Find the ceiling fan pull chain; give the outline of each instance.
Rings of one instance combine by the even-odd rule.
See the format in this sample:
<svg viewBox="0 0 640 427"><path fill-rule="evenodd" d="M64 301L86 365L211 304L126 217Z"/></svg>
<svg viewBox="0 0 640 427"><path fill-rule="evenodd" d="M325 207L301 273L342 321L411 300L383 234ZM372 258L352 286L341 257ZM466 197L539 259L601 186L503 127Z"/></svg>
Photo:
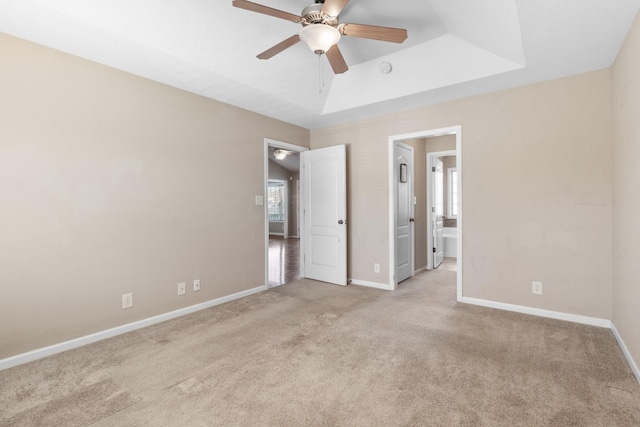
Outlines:
<svg viewBox="0 0 640 427"><path fill-rule="evenodd" d="M319 74L318 75L318 93L321 93L322 91L322 84L321 79L322 81L321 70L321 55L317 55L319 60L318 65Z"/></svg>

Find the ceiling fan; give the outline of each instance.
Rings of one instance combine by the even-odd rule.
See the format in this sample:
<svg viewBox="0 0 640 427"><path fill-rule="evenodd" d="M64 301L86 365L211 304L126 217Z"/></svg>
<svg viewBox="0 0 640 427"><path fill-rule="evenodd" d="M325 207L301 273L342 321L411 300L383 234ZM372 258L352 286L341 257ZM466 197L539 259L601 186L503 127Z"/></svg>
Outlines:
<svg viewBox="0 0 640 427"><path fill-rule="evenodd" d="M276 160L282 160L289 155L289 156L294 154L295 152L294 151L286 150L280 148L276 148L273 150L273 154Z"/></svg>
<svg viewBox="0 0 640 427"><path fill-rule="evenodd" d="M349 0L315 0L315 3L304 8L300 16L244 0L233 0L233 6L244 9L291 21L295 23L300 23L303 27L299 34L293 35L256 56L260 59L268 59L292 46L301 40L305 42L313 52L319 55L325 54L334 72L340 74L347 71L348 67L337 45L342 36L350 36L398 43L402 43L407 37L407 30L405 29L339 22L339 15Z"/></svg>

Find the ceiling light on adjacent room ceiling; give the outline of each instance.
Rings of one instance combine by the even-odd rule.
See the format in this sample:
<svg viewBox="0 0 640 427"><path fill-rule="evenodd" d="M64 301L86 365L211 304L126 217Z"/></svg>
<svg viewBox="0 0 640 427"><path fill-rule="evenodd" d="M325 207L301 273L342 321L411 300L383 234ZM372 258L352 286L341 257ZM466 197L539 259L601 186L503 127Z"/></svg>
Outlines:
<svg viewBox="0 0 640 427"><path fill-rule="evenodd" d="M312 24L304 27L299 34L300 39L307 44L311 51L319 55L326 53L331 47L339 42L341 35L337 29L329 25L323 24Z"/></svg>
<svg viewBox="0 0 640 427"><path fill-rule="evenodd" d="M275 149L273 153L275 158L278 160L282 160L287 156L287 152L283 150L277 149Z"/></svg>

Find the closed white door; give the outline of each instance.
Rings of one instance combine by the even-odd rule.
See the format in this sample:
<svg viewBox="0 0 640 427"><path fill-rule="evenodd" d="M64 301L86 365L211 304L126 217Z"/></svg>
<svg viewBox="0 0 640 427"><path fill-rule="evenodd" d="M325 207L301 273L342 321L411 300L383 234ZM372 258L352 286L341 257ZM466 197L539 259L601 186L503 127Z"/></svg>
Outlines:
<svg viewBox="0 0 640 427"><path fill-rule="evenodd" d="M443 165L441 159L436 158L432 169L433 173L434 193L434 202L435 206L431 211L435 211L433 217L433 268L437 268L442 263L444 251L443 229L444 207Z"/></svg>
<svg viewBox="0 0 640 427"><path fill-rule="evenodd" d="M347 268L346 245L347 230L346 205L346 149L345 145L331 147L301 152L303 199L303 221L301 243L303 249L301 273L303 277L345 286L347 282Z"/></svg>
<svg viewBox="0 0 640 427"><path fill-rule="evenodd" d="M414 265L414 206L413 169L414 165L413 152L413 147L406 145L402 143L396 142L394 146L394 151L395 167L394 165L396 203L395 212L395 256L396 264L395 268L396 272L395 276L396 284L412 276Z"/></svg>

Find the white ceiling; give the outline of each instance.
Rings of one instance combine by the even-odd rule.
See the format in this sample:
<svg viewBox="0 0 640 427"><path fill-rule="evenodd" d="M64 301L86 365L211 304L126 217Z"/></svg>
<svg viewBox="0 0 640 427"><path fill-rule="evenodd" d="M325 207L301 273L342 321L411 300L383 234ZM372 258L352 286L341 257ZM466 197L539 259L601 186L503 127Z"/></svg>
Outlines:
<svg viewBox="0 0 640 427"><path fill-rule="evenodd" d="M611 65L640 6L640 0L405 0L396 2L381 0L350 0L340 16L341 22L347 22L407 28L408 38L403 45L344 36L339 44L350 70L335 77L325 57L318 58L301 42L266 61L258 60L255 55L298 32L299 24L233 7L230 0L111 0L0 0L0 31L144 77L308 128L317 128L520 85L608 67ZM313 0L251 0L270 7L297 14ZM384 74L378 70L382 60L392 64L392 73Z"/></svg>

